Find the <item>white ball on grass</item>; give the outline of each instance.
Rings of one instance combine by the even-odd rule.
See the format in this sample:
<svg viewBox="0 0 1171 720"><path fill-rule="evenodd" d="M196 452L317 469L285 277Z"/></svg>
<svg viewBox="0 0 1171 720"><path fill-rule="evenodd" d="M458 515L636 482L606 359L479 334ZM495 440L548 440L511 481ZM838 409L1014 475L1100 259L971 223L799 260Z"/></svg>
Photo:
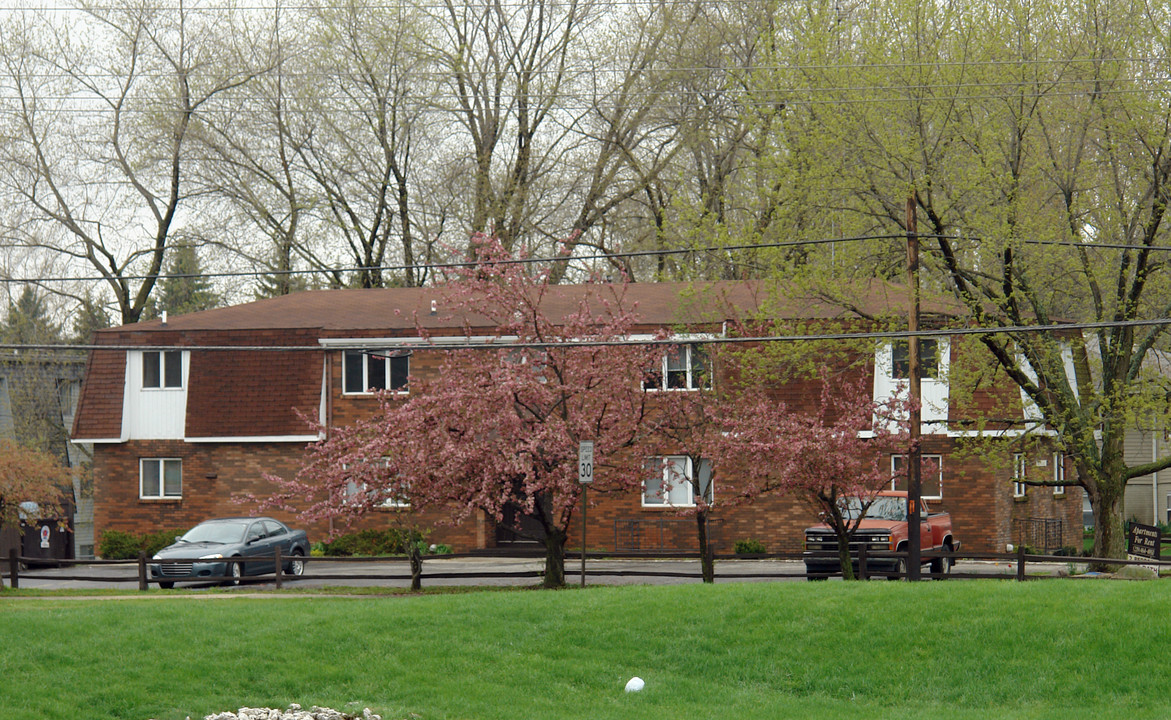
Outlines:
<svg viewBox="0 0 1171 720"><path fill-rule="evenodd" d="M635 676L628 681L625 687L625 692L639 692L644 688L645 684L641 678Z"/></svg>

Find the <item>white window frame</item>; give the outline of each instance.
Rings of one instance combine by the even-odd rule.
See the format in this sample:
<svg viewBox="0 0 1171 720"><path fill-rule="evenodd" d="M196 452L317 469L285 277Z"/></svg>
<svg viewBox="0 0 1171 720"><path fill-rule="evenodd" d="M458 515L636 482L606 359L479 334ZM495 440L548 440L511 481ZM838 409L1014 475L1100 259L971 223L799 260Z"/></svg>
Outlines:
<svg viewBox="0 0 1171 720"><path fill-rule="evenodd" d="M940 342L937 338L920 338L920 371L921 379L938 380L941 374L941 367L940 352L945 348L945 344ZM893 340L890 347L891 357L891 379L898 381L909 381L909 340L903 340ZM904 375L898 374L896 358L896 348L906 348L908 355L908 372ZM926 355L924 351L926 345L934 346L934 363L929 367L923 363Z"/></svg>
<svg viewBox="0 0 1171 720"><path fill-rule="evenodd" d="M410 502L397 498L392 497L374 505L375 508L406 509L411 507ZM368 486L364 483L360 484L352 479L348 479L345 492L347 504L351 498L366 490ZM390 464L390 458L384 457L377 462L383 467L388 467ZM347 470L352 466L347 463L343 463L342 470Z"/></svg>
<svg viewBox="0 0 1171 720"><path fill-rule="evenodd" d="M182 463L182 458L140 458L139 499L148 500L176 500L183 498ZM178 493L167 493L166 470L168 465L173 463L178 466L179 480ZM147 494L145 485L146 477L146 469L148 465L153 465L158 469L156 494Z"/></svg>
<svg viewBox="0 0 1171 720"><path fill-rule="evenodd" d="M368 395L384 391L388 393L404 395L409 393L410 360L411 352L391 349L350 349L342 351L342 387L343 395L355 396ZM362 390L348 390L349 365L353 356L361 357L362 362L361 366L362 376ZM383 371L386 386L385 390L379 389L372 389L370 378L370 361L382 358L384 364ZM406 363L406 379L401 387L393 387L393 363L400 360Z"/></svg>
<svg viewBox="0 0 1171 720"><path fill-rule="evenodd" d="M942 501L943 497L943 481L942 458L942 454L921 454L921 460L927 460L935 463L937 472L937 485L939 489L938 494L933 495L921 494L921 498L925 500ZM901 471L898 465L900 461L906 462L907 454L891 454L891 478L890 490L897 490L897 476ZM922 487L922 477L921 479L921 489Z"/></svg>
<svg viewBox="0 0 1171 720"><path fill-rule="evenodd" d="M143 390L158 391L181 390L184 385L183 350L163 350L161 351L142 351L141 355L142 363L142 386ZM168 362L173 358L177 362L179 375L178 384L169 384L167 372ZM157 377L158 384L147 384L147 376L148 370L152 365Z"/></svg>
<svg viewBox="0 0 1171 720"><path fill-rule="evenodd" d="M649 456L645 464L648 476L654 477L656 466L659 474L658 487L662 488L666 484L671 485L665 497L658 493L648 497L648 484L645 478L642 484L641 503L643 508L662 508L666 509L696 507L696 482L692 459L687 455ZM709 468L709 475L705 489L709 506L714 500L714 491ZM683 479L672 481L672 465L679 463L683 464ZM679 498L682 502L671 502L670 493L679 491L686 493L686 498ZM701 465L707 463L710 468L710 461L702 458Z"/></svg>
<svg viewBox="0 0 1171 720"><path fill-rule="evenodd" d="M1022 498L1027 497L1027 486L1024 481L1026 474L1026 455L1023 453L1013 453L1013 499Z"/></svg>
<svg viewBox="0 0 1171 720"><path fill-rule="evenodd" d="M655 378L653 370L648 376L645 386L648 391L662 392L673 391L688 391L709 390L712 385L712 365L710 356L700 347L702 343L679 343L675 348L675 353L681 353L684 359L684 385L680 387L671 387L669 381L669 372L679 373L680 369L670 370L669 363L672 353L669 349L663 353L658 370L657 382L651 382ZM706 375L698 378L694 375L695 361L692 354L698 350L703 352L706 369Z"/></svg>
<svg viewBox="0 0 1171 720"><path fill-rule="evenodd" d="M1059 497L1066 495L1064 455L1062 452L1053 452L1053 459L1054 468L1053 473L1053 479L1055 483L1053 487L1053 495Z"/></svg>

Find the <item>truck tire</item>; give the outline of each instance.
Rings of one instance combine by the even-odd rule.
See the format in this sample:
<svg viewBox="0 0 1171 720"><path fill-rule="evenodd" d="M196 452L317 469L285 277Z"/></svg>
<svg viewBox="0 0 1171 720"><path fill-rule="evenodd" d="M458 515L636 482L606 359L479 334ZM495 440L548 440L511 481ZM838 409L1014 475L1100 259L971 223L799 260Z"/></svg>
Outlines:
<svg viewBox="0 0 1171 720"><path fill-rule="evenodd" d="M899 581L908 579L907 562L907 558L898 558L895 565L894 574L888 577L889 580L894 580Z"/></svg>
<svg viewBox="0 0 1171 720"><path fill-rule="evenodd" d="M946 556L931 560L931 571L932 575L940 579L946 578L950 574L953 563L952 558ZM943 551L947 556L953 552L951 544L947 544L943 547Z"/></svg>

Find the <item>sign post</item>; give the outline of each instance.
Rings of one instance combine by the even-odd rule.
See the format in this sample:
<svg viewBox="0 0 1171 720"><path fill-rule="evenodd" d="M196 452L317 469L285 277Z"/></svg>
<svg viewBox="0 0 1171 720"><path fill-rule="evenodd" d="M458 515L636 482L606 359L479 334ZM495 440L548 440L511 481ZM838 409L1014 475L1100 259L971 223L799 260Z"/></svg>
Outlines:
<svg viewBox="0 0 1171 720"><path fill-rule="evenodd" d="M594 441L579 441L578 470L579 482L582 488L582 534L580 586L584 588L586 583L586 542L588 485L593 482L594 460Z"/></svg>

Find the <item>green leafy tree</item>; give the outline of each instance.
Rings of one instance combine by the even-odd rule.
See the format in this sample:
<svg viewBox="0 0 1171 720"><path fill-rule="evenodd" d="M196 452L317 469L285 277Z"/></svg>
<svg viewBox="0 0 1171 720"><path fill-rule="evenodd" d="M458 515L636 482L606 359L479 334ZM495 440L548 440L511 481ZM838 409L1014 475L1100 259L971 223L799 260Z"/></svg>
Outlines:
<svg viewBox="0 0 1171 720"><path fill-rule="evenodd" d="M774 87L788 87L792 122L805 132L788 135L787 158L803 158L805 165L786 165L810 192L810 208L855 234L890 234L892 240L840 245L816 253L802 270L810 284L832 289L847 274L894 276L902 271L908 197L923 235L924 286L953 295L966 310L963 324L991 328L1050 325L1074 319L1102 323L1086 335L1057 329L981 334L979 341L1001 371L1021 388L1036 422L1018 422L1006 430L1022 437L1047 433L1070 460L1096 514L1095 556L1112 558L1124 555L1123 502L1127 481L1171 466L1171 455L1128 464L1123 441L1138 417L1168 416L1164 384L1148 382L1148 359L1165 332L1171 289L1162 258L1171 241L1164 219L1171 186L1171 110L1155 87L1163 76L1171 44L1166 31L1171 9L1159 3L1012 2L971 6L882 1L849 7L808 3L774 76Z"/></svg>

